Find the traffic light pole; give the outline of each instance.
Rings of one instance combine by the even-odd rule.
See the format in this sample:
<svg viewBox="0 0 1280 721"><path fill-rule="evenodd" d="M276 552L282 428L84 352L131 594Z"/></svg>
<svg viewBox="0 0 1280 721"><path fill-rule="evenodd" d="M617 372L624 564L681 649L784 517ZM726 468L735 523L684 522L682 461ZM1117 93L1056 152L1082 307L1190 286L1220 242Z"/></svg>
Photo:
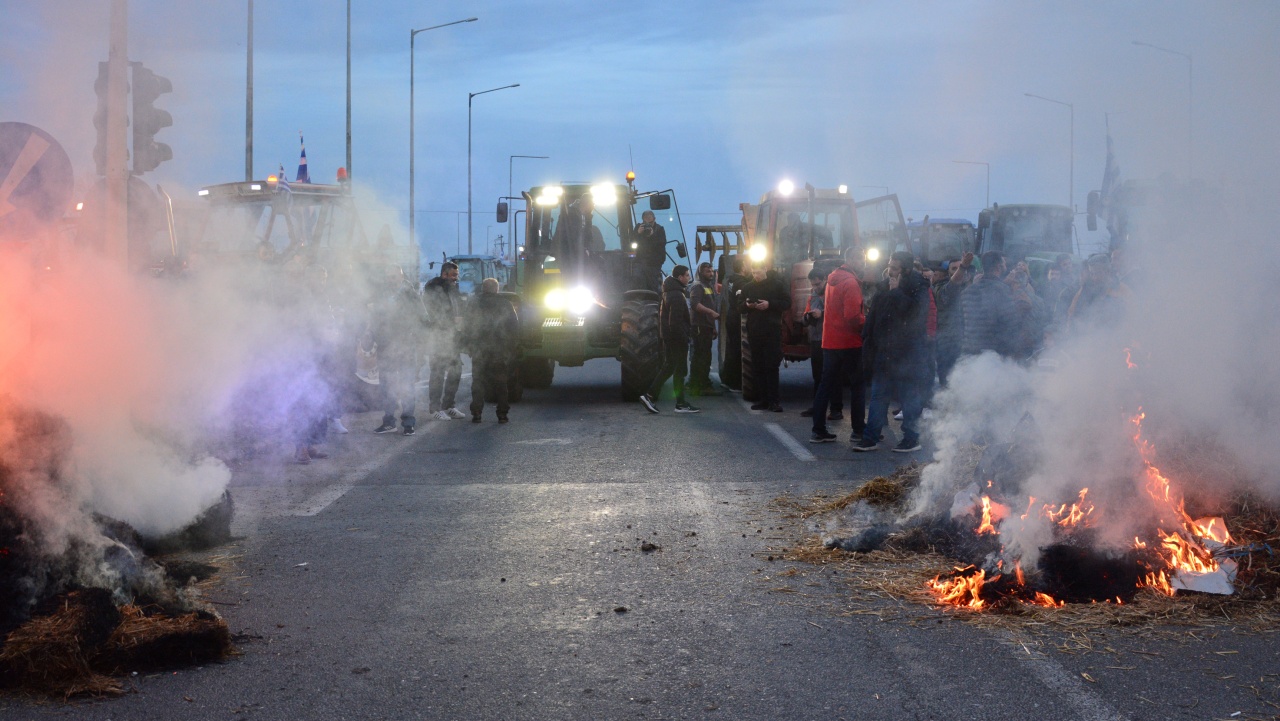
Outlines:
<svg viewBox="0 0 1280 721"><path fill-rule="evenodd" d="M103 208L103 251L108 259L118 262L122 268L128 265L128 203L127 192L129 175L127 145L127 111L126 107L128 62L127 57L127 0L112 0L110 12L106 113L105 200Z"/></svg>

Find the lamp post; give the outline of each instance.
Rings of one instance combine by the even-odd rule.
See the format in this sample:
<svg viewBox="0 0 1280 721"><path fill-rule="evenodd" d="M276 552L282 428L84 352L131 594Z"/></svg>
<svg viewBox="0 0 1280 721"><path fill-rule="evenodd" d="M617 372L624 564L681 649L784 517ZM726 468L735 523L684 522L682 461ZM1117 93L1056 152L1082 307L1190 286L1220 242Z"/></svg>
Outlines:
<svg viewBox="0 0 1280 721"><path fill-rule="evenodd" d="M512 163L515 158L540 159L549 159L550 156L516 155L511 155L509 158L509 185L507 197L511 198L513 193L512 180ZM508 238L513 237L513 230L514 220L513 213L509 213L508 226Z"/></svg>
<svg viewBox="0 0 1280 721"><path fill-rule="evenodd" d="M1074 104L1029 93L1024 93L1025 96L1065 106L1069 108L1070 112L1070 134L1069 167L1069 206L1074 214L1075 209L1074 204Z"/></svg>
<svg viewBox="0 0 1280 721"><path fill-rule="evenodd" d="M989 196L990 184L990 165L988 162L978 161L952 160L953 163L966 164L982 165L986 167L986 203L984 207L990 207L990 200Z"/></svg>
<svg viewBox="0 0 1280 721"><path fill-rule="evenodd" d="M468 254L472 253L472 178L472 100L477 96L494 92L501 90L519 87L519 83L515 83L469 94L468 101L468 204L467 208L468 228Z"/></svg>
<svg viewBox="0 0 1280 721"><path fill-rule="evenodd" d="M245 182L253 181L253 32L254 4L253 0L248 0L247 14L248 18L247 26L246 77L246 129L245 152Z"/></svg>
<svg viewBox="0 0 1280 721"><path fill-rule="evenodd" d="M347 177L351 178L352 152L351 82L351 0L347 0L346 7L346 149L345 157Z"/></svg>
<svg viewBox="0 0 1280 721"><path fill-rule="evenodd" d="M409 181L409 218L410 240L416 248L419 244L416 235L415 190L415 150L414 97L414 48L416 35L426 31L463 23L475 22L478 18L473 17L466 19L414 30L411 29L410 38L410 116L409 123L410 127L409 150L410 158Z"/></svg>
<svg viewBox="0 0 1280 721"><path fill-rule="evenodd" d="M1163 52L1184 57L1188 63L1188 115L1187 119L1188 125L1188 179L1191 178L1194 156L1193 114L1194 96L1193 73L1193 61L1192 54L1166 48L1141 41L1135 40L1131 42L1137 46L1148 47Z"/></svg>

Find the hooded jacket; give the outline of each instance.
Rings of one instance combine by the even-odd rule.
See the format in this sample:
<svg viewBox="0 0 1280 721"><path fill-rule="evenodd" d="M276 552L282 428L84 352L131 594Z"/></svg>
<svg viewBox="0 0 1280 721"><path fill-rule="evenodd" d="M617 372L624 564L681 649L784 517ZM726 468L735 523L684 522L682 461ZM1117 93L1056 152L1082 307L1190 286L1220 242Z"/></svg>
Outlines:
<svg viewBox="0 0 1280 721"><path fill-rule="evenodd" d="M691 319L686 286L673 276L668 276L663 282L659 310L659 320L660 336L667 347L687 346L691 336Z"/></svg>
<svg viewBox="0 0 1280 721"><path fill-rule="evenodd" d="M859 348L863 345L862 334L865 318L863 312L863 298L860 282L856 274L845 264L829 273L824 301L824 313L822 331L822 348L831 350Z"/></svg>

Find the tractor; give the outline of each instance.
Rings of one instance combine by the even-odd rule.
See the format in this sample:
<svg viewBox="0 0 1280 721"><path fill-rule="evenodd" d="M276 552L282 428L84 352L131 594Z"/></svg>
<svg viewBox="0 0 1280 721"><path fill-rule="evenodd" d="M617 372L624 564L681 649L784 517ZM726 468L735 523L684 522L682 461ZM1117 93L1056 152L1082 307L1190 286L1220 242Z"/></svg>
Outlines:
<svg viewBox="0 0 1280 721"><path fill-rule="evenodd" d="M520 322L520 346L516 368L516 396L526 388L547 388L552 384L555 366L577 367L594 358L616 358L621 363L621 397L627 401L637 400L656 376L660 366L661 346L658 331L658 305L661 280L688 253L673 190L637 192L633 173L627 173L627 185L572 183L538 186L522 193L524 238L516 240L517 256L506 287ZM641 205L653 212L666 240L656 249L637 230ZM507 221L508 205L504 200L498 203L497 222Z"/></svg>
<svg viewBox="0 0 1280 721"><path fill-rule="evenodd" d="M993 250L1004 253L1010 268L1020 260L1027 263L1032 280L1039 282L1044 279L1048 268L1060 254L1075 254L1073 210L1067 206L1046 204L994 204L980 212L977 229L977 255Z"/></svg>
<svg viewBox="0 0 1280 721"><path fill-rule="evenodd" d="M845 249L862 248L867 265L862 284L869 290L892 251L907 247L906 228L896 194L856 202L844 185L837 189L818 189L806 184L802 195L789 183L782 183L779 188L765 193L758 204L741 203L742 222L741 226L699 226L695 244L698 261L705 250L714 264L719 251L718 278L728 277L734 259L739 256L778 272L790 288L793 309L783 318L783 358L789 361L809 360L810 348L802 317L811 288L807 273L816 266L828 272L840 266ZM732 285L724 290L726 302L719 329L719 369L721 382L732 388L741 388L745 400L756 400L756 390L750 367L751 350L744 329L745 320L732 307Z"/></svg>

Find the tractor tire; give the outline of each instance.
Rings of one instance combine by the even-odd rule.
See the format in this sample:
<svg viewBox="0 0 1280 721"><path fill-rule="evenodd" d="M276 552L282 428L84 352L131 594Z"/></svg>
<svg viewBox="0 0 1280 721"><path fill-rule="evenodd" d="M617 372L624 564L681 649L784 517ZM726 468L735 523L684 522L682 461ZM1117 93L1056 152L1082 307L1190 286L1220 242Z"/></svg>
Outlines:
<svg viewBox="0 0 1280 721"><path fill-rule="evenodd" d="M513 363L510 367L511 369L508 375L508 402L512 404L520 402L523 396L524 386L520 371L518 365Z"/></svg>
<svg viewBox="0 0 1280 721"><path fill-rule="evenodd" d="M520 361L519 368L520 382L524 388L543 389L548 388L552 385L554 373L554 361L550 359L538 358L527 358Z"/></svg>
<svg viewBox="0 0 1280 721"><path fill-rule="evenodd" d="M743 399L749 401L760 401L760 396L754 376L754 370L752 364L752 352L746 329L746 318L744 314L741 321L741 349L740 372L741 390Z"/></svg>
<svg viewBox="0 0 1280 721"><path fill-rule="evenodd" d="M629 402L638 400L655 378L660 369L662 352L658 321L658 304L652 301L629 300L624 302L621 313L621 329L620 350L622 399Z"/></svg>

